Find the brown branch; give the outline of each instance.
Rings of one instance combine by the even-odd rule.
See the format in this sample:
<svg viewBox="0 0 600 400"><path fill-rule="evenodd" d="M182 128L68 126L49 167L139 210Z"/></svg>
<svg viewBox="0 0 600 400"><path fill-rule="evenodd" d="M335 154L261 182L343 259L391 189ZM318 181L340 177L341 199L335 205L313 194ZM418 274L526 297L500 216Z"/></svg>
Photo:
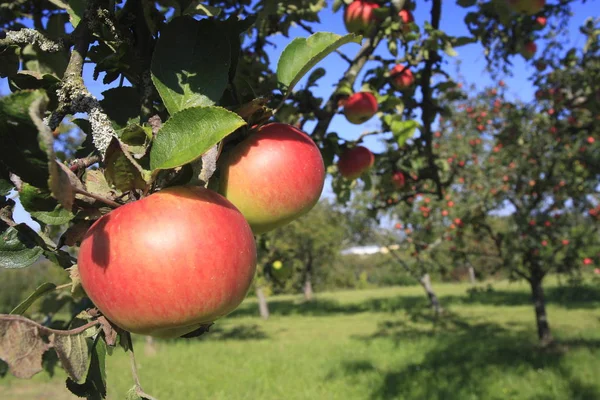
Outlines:
<svg viewBox="0 0 600 400"><path fill-rule="evenodd" d="M85 169L94 164L99 162L100 161L100 157L96 155L94 155L87 157L73 160L70 162L69 169L74 172L75 172L81 169Z"/></svg>
<svg viewBox="0 0 600 400"><path fill-rule="evenodd" d="M80 194L84 196L89 197L106 204L114 208L117 208L122 206L122 204L120 204L111 200L95 194L87 192L87 191L80 189L74 187L73 189L75 193Z"/></svg>
<svg viewBox="0 0 600 400"><path fill-rule="evenodd" d="M102 323L98 320L94 320L87 323L79 327L68 330L59 330L46 327L36 322L24 317L18 315L0 314L0 320L7 321L17 321L33 325L41 331L47 335L53 334L60 335L75 335L85 331L91 327L96 326Z"/></svg>

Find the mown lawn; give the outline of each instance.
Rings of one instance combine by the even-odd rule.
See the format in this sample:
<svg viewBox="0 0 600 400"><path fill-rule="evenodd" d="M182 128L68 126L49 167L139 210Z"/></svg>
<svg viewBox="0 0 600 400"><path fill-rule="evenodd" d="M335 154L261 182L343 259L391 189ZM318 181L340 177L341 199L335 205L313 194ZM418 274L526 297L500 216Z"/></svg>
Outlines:
<svg viewBox="0 0 600 400"><path fill-rule="evenodd" d="M259 320L255 300L249 299L233 314L214 325L210 333L198 339L156 342L153 348L148 347L143 338L136 338L138 362L143 388L161 400L216 399L228 400L249 399L328 399L433 399L456 400L485 399L574 399L600 400L600 286L591 284L575 288L560 287L555 283L547 285L548 309L551 327L560 344L547 351L537 347L532 307L526 285L493 283L493 290L467 294L468 285L435 285L448 314L440 319L433 318L420 287L410 287L318 294L315 302L304 304L298 296L281 296L270 299L272 317L267 321ZM64 374L58 372L52 379L42 373L29 382L10 378L0 380L0 400L46 399L60 400L73 398L64 391ZM132 384L127 356L118 350L109 359L107 367L109 399L122 399Z"/></svg>

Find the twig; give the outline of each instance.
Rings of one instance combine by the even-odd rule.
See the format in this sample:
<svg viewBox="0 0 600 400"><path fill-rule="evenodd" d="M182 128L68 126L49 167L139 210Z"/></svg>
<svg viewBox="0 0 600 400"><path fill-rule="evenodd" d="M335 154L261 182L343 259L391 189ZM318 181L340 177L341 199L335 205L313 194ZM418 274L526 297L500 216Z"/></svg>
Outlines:
<svg viewBox="0 0 600 400"><path fill-rule="evenodd" d="M0 320L7 321L17 321L26 323L30 325L34 325L39 330L47 335L53 334L60 335L75 335L85 331L91 327L95 326L100 325L100 321L96 320L91 321L83 325L73 329L67 330L59 330L46 327L37 323L36 322L24 317L16 315L0 314Z"/></svg>
<svg viewBox="0 0 600 400"><path fill-rule="evenodd" d="M100 157L96 155L93 155L85 158L77 159L73 160L70 162L69 169L74 172L81 169L85 169L94 164L99 162L100 161Z"/></svg>
<svg viewBox="0 0 600 400"><path fill-rule="evenodd" d="M126 331L124 334L127 341L127 344L129 348L130 365L131 367L132 375L134 382L135 391L138 396L147 400L156 400L155 398L145 393L142 388L140 383L134 351L130 332Z"/></svg>
<svg viewBox="0 0 600 400"><path fill-rule="evenodd" d="M92 198L96 200L104 203L114 208L117 208L122 206L122 204L120 204L111 200L95 194L87 192L87 191L74 187L73 186L73 191L78 194L84 195L84 196Z"/></svg>

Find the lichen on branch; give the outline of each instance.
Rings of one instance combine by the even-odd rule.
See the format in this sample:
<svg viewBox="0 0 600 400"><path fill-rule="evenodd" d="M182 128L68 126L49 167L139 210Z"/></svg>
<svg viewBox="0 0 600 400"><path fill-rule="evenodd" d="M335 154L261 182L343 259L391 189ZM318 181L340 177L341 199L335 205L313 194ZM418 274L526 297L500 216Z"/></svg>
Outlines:
<svg viewBox="0 0 600 400"><path fill-rule="evenodd" d="M65 46L63 40L56 42L46 37L36 30L27 28L24 28L17 31L10 31L6 32L6 38L0 40L0 46L15 45L25 45L30 44L37 45L43 52L56 52L64 50Z"/></svg>

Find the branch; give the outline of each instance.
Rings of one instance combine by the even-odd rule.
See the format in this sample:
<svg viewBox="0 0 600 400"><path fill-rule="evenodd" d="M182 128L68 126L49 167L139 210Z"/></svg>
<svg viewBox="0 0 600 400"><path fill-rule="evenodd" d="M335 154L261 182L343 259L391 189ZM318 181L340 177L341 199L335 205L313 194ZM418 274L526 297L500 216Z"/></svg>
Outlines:
<svg viewBox="0 0 600 400"><path fill-rule="evenodd" d="M49 328L27 318L18 315L0 314L0 320L7 321L18 321L33 325L40 331L48 335L52 334L61 335L76 335L83 332L91 327L96 326L102 323L98 320L94 320L74 329L66 330L60 330Z"/></svg>
<svg viewBox="0 0 600 400"><path fill-rule="evenodd" d="M42 51L51 53L60 51L65 49L65 44L63 40L55 42L33 29L23 28L17 31L10 31L6 32L6 39L0 39L0 47L12 45L25 45L30 44L37 45Z"/></svg>

